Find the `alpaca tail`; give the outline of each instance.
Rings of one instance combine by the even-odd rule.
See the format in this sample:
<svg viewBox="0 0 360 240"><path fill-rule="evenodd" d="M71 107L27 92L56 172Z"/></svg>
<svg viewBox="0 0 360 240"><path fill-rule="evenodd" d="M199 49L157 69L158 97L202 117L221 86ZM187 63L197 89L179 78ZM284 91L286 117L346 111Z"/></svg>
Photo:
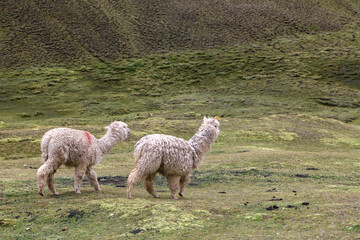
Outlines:
<svg viewBox="0 0 360 240"><path fill-rule="evenodd" d="M144 142L143 143L142 139L138 141L135 146L134 152L134 156L135 164L137 164L139 159L141 158L143 152Z"/></svg>
<svg viewBox="0 0 360 240"><path fill-rule="evenodd" d="M138 161L141 157L142 150L141 145L139 147L138 144L135 148L134 153L134 157L135 163L136 165Z"/></svg>
<svg viewBox="0 0 360 240"><path fill-rule="evenodd" d="M43 162L46 162L48 158L48 148L50 140L52 139L51 134L45 134L42 139L41 143L41 147L42 157Z"/></svg>

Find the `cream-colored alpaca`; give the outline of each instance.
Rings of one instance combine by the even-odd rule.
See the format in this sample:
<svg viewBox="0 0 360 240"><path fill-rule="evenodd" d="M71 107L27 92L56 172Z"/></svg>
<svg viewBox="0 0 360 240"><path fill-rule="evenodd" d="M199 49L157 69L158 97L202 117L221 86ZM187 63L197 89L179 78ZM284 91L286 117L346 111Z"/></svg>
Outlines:
<svg viewBox="0 0 360 240"><path fill-rule="evenodd" d="M44 196L43 188L46 182L50 190L54 195L58 195L53 182L53 177L57 169L63 164L69 167L75 167L75 176L74 185L76 194L80 194L80 186L82 178L86 174L88 180L97 192L101 190L98 182L96 173L92 167L100 163L104 155L109 152L116 143L125 139L131 131L126 124L120 121L115 121L105 128L108 130L105 136L100 139L96 139L93 135L85 131L78 130L67 128L56 128L48 131L43 137L41 143L42 159L44 163L37 171L37 176L38 190L40 195Z"/></svg>
<svg viewBox="0 0 360 240"><path fill-rule="evenodd" d="M136 167L132 171L129 176L127 182L127 194L128 198L134 198L131 194L134 186L142 180L147 191L156 198L159 198L153 187L153 183L156 173L160 173L166 177L172 198L177 199L176 194L180 187L179 195L182 196L186 185L190 182L190 174L199 167L205 156L220 133L218 118L204 118L203 123L195 135L188 141L173 136L157 134L145 136L139 140L135 146L134 155Z"/></svg>

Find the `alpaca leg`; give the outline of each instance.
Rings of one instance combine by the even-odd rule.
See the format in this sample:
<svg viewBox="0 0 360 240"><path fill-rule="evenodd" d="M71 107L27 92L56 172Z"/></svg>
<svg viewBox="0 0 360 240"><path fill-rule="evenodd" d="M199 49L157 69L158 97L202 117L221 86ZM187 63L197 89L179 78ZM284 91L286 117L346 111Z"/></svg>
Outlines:
<svg viewBox="0 0 360 240"><path fill-rule="evenodd" d="M93 188L94 186L95 191L101 191L97 178L97 174L96 173L92 167L88 167L85 173L87 178L90 183Z"/></svg>
<svg viewBox="0 0 360 240"><path fill-rule="evenodd" d="M53 174L54 174L56 170L60 165L50 159L46 162L38 169L37 174L37 179L38 191L41 196L44 196L43 189L45 182L47 182L50 190L56 195L55 186L54 188L52 177L53 179ZM48 178L51 178L51 180L48 180Z"/></svg>
<svg viewBox="0 0 360 240"><path fill-rule="evenodd" d="M138 184L143 177L143 173L138 170L140 169L136 168L132 170L128 177L127 182L127 188L126 193L127 191L127 197L130 199L134 198L131 194L132 191L135 185L136 186Z"/></svg>
<svg viewBox="0 0 360 240"><path fill-rule="evenodd" d="M56 171L54 171L52 172L48 175L47 182L47 184L49 189L53 194L57 196L58 195L60 194L56 191L53 181L54 175Z"/></svg>
<svg viewBox="0 0 360 240"><path fill-rule="evenodd" d="M81 186L82 179L85 174L86 168L87 168L86 164L81 164L75 168L75 178L74 182L75 192L76 194L80 194L81 193L80 188L80 184Z"/></svg>
<svg viewBox="0 0 360 240"><path fill-rule="evenodd" d="M186 186L191 180L190 176L188 175L184 177L181 177L180 182L180 190L179 194L182 198L183 196L183 192Z"/></svg>
<svg viewBox="0 0 360 240"><path fill-rule="evenodd" d="M144 179L143 183L145 188L148 192L149 193L156 198L160 198L159 197L156 193L153 187L153 180L154 180L156 175L154 174L150 175L149 175Z"/></svg>
<svg viewBox="0 0 360 240"><path fill-rule="evenodd" d="M180 176L167 176L167 180L169 188L171 193L171 197L174 199L178 199L176 195L177 192L179 188Z"/></svg>

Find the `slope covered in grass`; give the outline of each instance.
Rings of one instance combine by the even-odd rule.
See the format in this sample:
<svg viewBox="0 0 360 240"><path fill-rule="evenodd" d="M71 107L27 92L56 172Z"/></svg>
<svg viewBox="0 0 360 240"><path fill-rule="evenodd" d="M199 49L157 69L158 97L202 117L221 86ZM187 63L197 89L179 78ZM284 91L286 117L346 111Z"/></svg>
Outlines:
<svg viewBox="0 0 360 240"><path fill-rule="evenodd" d="M259 43L245 44L238 47L216 49L205 51L188 51L176 54L154 55L114 63L70 66L27 67L0 72L0 100L3 106L0 110L3 123L0 127L4 128L13 121L40 121L44 123L53 118L69 118L88 121L98 118L136 118L146 117L149 112L168 118L181 117L185 118L208 114L224 117L258 117L270 114L305 113L351 122L358 123L360 102L359 91L359 46L360 32L355 26L342 31L312 35L303 34L295 37L278 37L270 43Z"/></svg>
<svg viewBox="0 0 360 240"><path fill-rule="evenodd" d="M28 65L40 65L54 63L100 62L136 56L142 56L158 52L183 50L190 49L195 50L238 45L245 42L261 41L266 42L283 35L341 30L347 23L359 21L360 7L357 0L343 1L328 0L324 1L247 1L241 0L221 1L165 1L143 0L130 1L90 0L67 1L63 0L53 1L25 0L7 0L0 3L2 11L0 25L1 67L10 67Z"/></svg>

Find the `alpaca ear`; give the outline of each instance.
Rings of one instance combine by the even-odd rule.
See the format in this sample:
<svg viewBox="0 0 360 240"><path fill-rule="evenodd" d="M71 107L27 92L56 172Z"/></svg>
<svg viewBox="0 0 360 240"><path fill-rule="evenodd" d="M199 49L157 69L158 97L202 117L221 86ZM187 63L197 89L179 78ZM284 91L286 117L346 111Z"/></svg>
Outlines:
<svg viewBox="0 0 360 240"><path fill-rule="evenodd" d="M210 123L214 123L216 120L220 120L220 119L217 115L216 117L208 119L208 120Z"/></svg>
<svg viewBox="0 0 360 240"><path fill-rule="evenodd" d="M208 120L204 115L203 121L206 122Z"/></svg>

